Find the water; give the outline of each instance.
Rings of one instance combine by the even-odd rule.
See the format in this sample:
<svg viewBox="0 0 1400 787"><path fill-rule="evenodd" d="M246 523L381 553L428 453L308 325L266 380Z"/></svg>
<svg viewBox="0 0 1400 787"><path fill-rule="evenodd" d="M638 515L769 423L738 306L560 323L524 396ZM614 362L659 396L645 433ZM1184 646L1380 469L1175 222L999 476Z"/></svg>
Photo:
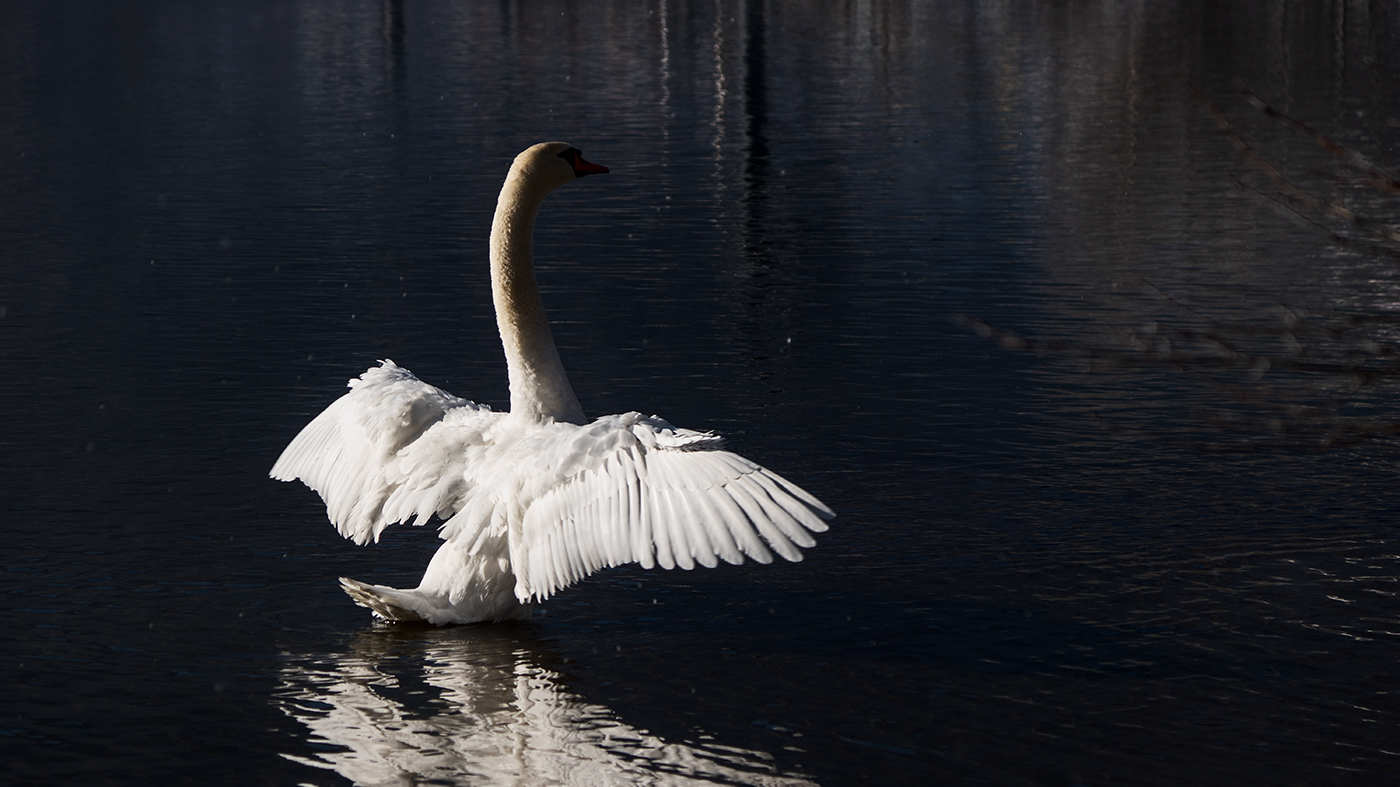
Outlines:
<svg viewBox="0 0 1400 787"><path fill-rule="evenodd" d="M6 630L0 756L13 784L1152 784L1374 784L1396 776L1397 531L1394 352L1400 285L1393 194L1378 175L1248 102L1236 79L1277 110L1393 172L1400 133L1396 15L1383 5L871 3L425 4L7 4L0 12L0 340ZM614 172L556 192L539 224L540 276L567 368L588 413L642 410L728 435L734 448L812 489L841 514L804 563L684 572L609 570L551 599L528 625L379 629L337 589L335 576L413 585L436 542L430 529L393 529L373 548L341 542L312 492L264 478L282 446L356 374L386 356L456 393L503 408L508 399L484 266L489 212L511 156L539 139L566 139Z"/></svg>

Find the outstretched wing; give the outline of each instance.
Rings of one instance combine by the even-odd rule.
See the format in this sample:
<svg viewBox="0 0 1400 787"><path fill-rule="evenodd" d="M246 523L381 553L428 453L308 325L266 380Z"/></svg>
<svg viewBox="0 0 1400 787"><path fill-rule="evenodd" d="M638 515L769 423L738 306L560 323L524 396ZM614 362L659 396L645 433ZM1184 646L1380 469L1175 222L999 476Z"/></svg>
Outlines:
<svg viewBox="0 0 1400 787"><path fill-rule="evenodd" d="M344 536L360 544L377 539L386 526L416 517L416 525L435 514L446 517L458 509L467 491L464 477L465 447L483 442L482 434L504 414L491 412L489 407L461 399L419 380L387 359L348 384L352 390L330 405L295 437L272 468L270 477L287 482L298 478L323 497L330 520Z"/></svg>
<svg viewBox="0 0 1400 787"><path fill-rule="evenodd" d="M560 426L540 433L541 444L531 448L520 470L523 518L510 534L511 562L517 576L516 594L521 600L542 599L601 568L635 562L645 567L714 567L719 560L738 565L746 557L765 564L772 561L770 550L791 561L801 560L800 548L814 545L812 532L824 532L833 512L813 496L777 474L722 448L721 437L674 427L658 417L647 418L635 413L603 417L584 427Z"/></svg>

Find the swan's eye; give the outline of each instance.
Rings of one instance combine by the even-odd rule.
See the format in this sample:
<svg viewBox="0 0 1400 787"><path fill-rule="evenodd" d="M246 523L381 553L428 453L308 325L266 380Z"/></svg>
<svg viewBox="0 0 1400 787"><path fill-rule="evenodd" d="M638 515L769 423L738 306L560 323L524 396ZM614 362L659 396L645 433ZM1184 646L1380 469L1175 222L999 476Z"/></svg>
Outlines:
<svg viewBox="0 0 1400 787"><path fill-rule="evenodd" d="M576 161L581 155L581 151L576 148L570 148L558 154L558 157L569 163L571 167L575 165Z"/></svg>

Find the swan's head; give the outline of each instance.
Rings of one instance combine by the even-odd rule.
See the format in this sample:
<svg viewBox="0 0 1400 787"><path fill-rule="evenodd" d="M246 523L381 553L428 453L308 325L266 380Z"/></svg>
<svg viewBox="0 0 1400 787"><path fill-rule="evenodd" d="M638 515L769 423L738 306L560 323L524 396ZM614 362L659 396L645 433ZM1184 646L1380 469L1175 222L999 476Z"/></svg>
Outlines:
<svg viewBox="0 0 1400 787"><path fill-rule="evenodd" d="M564 142L547 142L534 145L521 153L515 158L511 171L511 177L520 179L527 186L547 193L577 178L592 174L600 174L609 172L608 168L586 161L578 149Z"/></svg>

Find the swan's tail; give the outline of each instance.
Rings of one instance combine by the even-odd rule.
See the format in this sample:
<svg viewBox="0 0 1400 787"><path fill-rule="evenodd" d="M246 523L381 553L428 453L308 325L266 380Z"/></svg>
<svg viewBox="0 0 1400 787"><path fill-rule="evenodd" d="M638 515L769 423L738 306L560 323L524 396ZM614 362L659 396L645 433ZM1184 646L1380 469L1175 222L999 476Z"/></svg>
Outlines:
<svg viewBox="0 0 1400 787"><path fill-rule="evenodd" d="M373 585L352 579L341 577L339 581L346 593L359 605L371 610L376 618L391 622L427 622L425 618L407 605L412 597L410 592L379 585Z"/></svg>

